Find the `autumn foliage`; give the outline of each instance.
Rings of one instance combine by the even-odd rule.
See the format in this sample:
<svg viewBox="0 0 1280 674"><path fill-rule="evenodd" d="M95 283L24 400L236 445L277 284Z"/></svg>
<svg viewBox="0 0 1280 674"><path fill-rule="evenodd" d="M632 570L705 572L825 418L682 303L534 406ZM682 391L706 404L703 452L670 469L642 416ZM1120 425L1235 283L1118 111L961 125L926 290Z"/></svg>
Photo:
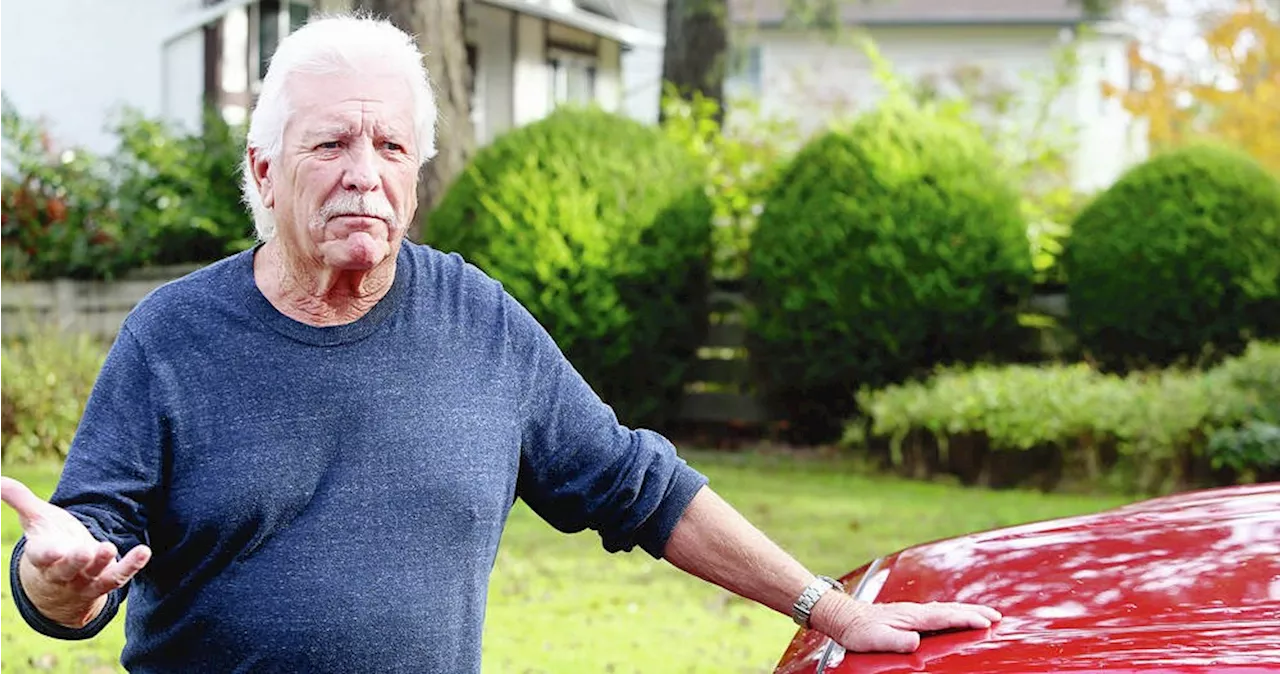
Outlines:
<svg viewBox="0 0 1280 674"><path fill-rule="evenodd" d="M1272 171L1280 173L1280 59L1280 16L1259 0L1237 0L1224 10L1219 3L1189 3L1197 9L1191 19L1197 22L1206 50L1194 49L1184 40L1169 39L1168 35L1153 34L1134 42L1129 49L1130 86L1108 86L1105 93L1117 97L1131 113L1147 122L1152 150L1186 145L1192 141L1209 139L1229 143L1243 150ZM1141 10L1149 13L1148 26L1168 25L1175 14L1168 0L1140 0Z"/></svg>

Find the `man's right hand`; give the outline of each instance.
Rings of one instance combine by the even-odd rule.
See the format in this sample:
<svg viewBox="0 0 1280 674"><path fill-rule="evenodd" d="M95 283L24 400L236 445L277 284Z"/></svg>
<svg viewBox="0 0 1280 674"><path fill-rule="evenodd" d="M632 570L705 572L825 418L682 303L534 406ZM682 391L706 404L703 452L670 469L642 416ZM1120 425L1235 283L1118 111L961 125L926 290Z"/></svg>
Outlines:
<svg viewBox="0 0 1280 674"><path fill-rule="evenodd" d="M97 541L79 520L65 510L39 498L20 482L9 477L0 477L0 498L17 512L26 540L19 568L20 578L24 592L40 613L54 622L72 628L82 627L92 621L104 607L110 592L124 585L146 565L152 554L144 544L135 547L117 561L117 551L113 543Z"/></svg>

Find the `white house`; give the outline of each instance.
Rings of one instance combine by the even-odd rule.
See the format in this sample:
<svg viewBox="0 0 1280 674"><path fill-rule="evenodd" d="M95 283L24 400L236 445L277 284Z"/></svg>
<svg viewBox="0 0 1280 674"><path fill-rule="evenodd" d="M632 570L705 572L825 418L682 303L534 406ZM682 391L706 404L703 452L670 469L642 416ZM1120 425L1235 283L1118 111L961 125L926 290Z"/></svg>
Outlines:
<svg viewBox="0 0 1280 674"><path fill-rule="evenodd" d="M622 65L623 98L621 111L630 117L649 123L657 123L659 116L663 62L663 41L635 42L623 50ZM623 17L628 23L652 35L666 36L666 0L626 0L622 4L625 13Z"/></svg>
<svg viewBox="0 0 1280 674"><path fill-rule="evenodd" d="M59 144L84 146L97 151L110 150L114 141L104 128L113 112L125 104L196 129L205 100L216 101L226 118L234 122L245 118L275 44L314 12L349 10L352 0L136 0L109 2L102 0L10 0L4 7L0 48L5 66L0 87L22 115L45 118ZM486 143L505 130L540 119L560 103L594 100L607 109L620 110L624 102L622 52L636 50L661 56L662 33L641 29L628 21L630 0L465 0L467 49L474 71L472 116L479 142Z"/></svg>
<svg viewBox="0 0 1280 674"><path fill-rule="evenodd" d="M1128 166L1146 155L1145 136L1138 124L1116 102L1102 96L1102 82L1125 82L1129 76L1126 57L1127 33L1119 23L1087 20L1077 0L853 0L838 3L840 26L871 38L896 71L912 79L944 76L960 67L974 67L1013 90L1018 101L1034 108L1034 78L1052 73L1055 49L1079 35L1076 80L1055 103L1052 122L1076 127L1077 135L1072 180L1078 189L1089 190L1107 186ZM851 41L831 38L832 31L789 27L785 7L797 5L793 0L730 0L738 59L727 89L731 95L757 97L764 113L795 120L806 130L814 130L834 116L873 104L884 94L861 47Z"/></svg>

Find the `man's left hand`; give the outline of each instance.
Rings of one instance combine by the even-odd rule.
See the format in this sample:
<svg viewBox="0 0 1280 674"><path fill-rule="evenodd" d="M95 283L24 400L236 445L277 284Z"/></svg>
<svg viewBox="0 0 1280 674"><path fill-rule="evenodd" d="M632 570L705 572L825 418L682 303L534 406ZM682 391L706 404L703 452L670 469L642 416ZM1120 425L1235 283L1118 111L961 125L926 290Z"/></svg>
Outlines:
<svg viewBox="0 0 1280 674"><path fill-rule="evenodd" d="M1002 618L1000 612L985 606L960 603L898 603L876 604L857 600L837 592L828 592L816 605L811 623L812 627L830 636L850 652L886 652L913 653L920 644L919 632L955 629L985 629Z"/></svg>

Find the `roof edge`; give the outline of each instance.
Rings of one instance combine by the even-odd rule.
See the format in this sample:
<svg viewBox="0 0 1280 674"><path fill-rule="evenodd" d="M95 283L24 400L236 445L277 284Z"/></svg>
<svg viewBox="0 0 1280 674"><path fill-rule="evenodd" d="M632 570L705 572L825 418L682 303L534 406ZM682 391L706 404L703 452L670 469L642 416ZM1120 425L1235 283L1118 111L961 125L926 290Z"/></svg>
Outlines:
<svg viewBox="0 0 1280 674"><path fill-rule="evenodd" d="M850 28L865 27L981 27L985 26L998 27L1068 27L1106 23L1107 19L1093 18L1063 19L1022 19L1018 18L1000 19L984 19L956 19L952 20L942 19L878 19L858 21L851 20L843 22L841 26ZM785 19L771 19L753 22L742 18L733 18L732 23L736 26L747 26L755 28L808 28L804 26L793 26Z"/></svg>

